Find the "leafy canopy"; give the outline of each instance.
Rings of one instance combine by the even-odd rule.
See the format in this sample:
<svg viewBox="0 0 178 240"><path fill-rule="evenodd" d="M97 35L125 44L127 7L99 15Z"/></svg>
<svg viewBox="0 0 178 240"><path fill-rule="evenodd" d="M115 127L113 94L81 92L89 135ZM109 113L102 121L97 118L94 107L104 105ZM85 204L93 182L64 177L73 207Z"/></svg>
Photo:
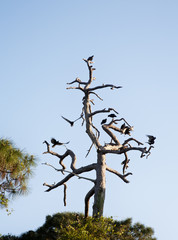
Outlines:
<svg viewBox="0 0 178 240"><path fill-rule="evenodd" d="M34 156L32 155L25 154L22 150L15 148L15 147L12 142L6 139L0 139L0 207L8 207L8 203L11 197L16 195L23 194L27 193L28 188L27 187L27 181L32 174L32 167L36 166L35 160L36 160Z"/></svg>
<svg viewBox="0 0 178 240"><path fill-rule="evenodd" d="M138 223L132 225L132 221L130 218L123 221L117 221L110 218L103 218L105 217L95 218L91 217L85 218L83 214L80 214L67 212L65 213L58 213L51 216L47 216L44 225L39 228L35 231L29 231L23 234L19 237L13 236L6 236L2 237L2 240L26 240L30 239L37 240L65 240L69 239L74 240L132 240L157 240L153 236L154 232L152 228L146 227L142 224Z"/></svg>

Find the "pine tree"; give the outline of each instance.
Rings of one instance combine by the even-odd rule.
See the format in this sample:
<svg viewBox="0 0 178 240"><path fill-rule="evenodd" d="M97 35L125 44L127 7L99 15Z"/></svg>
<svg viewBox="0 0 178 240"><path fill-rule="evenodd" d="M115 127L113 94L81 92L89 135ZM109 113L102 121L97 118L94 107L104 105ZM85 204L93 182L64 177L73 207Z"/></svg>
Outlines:
<svg viewBox="0 0 178 240"><path fill-rule="evenodd" d="M36 158L32 155L25 154L21 149L16 148L12 142L6 139L0 139L0 207L3 207L8 208L8 204L10 199L12 199L13 196L20 195L24 194L28 192L27 181L32 174L32 167L36 166L35 162Z"/></svg>

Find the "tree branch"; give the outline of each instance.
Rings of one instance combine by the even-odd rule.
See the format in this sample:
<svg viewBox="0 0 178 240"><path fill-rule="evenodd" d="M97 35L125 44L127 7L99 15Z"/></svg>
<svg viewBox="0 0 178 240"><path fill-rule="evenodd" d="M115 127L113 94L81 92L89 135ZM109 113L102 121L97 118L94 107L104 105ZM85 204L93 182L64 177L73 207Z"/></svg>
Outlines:
<svg viewBox="0 0 178 240"><path fill-rule="evenodd" d="M86 89L84 90L88 89L91 84L93 80L93 70L96 70L93 68L92 67L90 64L91 62L85 59L83 59L87 64L87 65L89 72L89 79L87 84L84 89Z"/></svg>
<svg viewBox="0 0 178 240"><path fill-rule="evenodd" d="M51 167L55 170L59 172L65 173L64 172L73 174L75 176L79 178L79 179L83 179L88 180L94 183L95 183L95 180L85 177L80 176L74 172L68 171L69 170L59 169L55 168L54 166L48 163L41 163L44 165L50 166Z"/></svg>
<svg viewBox="0 0 178 240"><path fill-rule="evenodd" d="M66 169L65 165L63 163L64 158L66 158L69 154L72 159L71 166L70 166L73 171L77 168L75 168L76 161L76 157L74 153L72 153L74 152L68 149L66 151L63 155L61 155L55 152L51 151L49 146L50 146L48 142L46 141L43 142L46 143L47 147L47 151L42 154L46 154L48 153L52 155L57 156L59 158L60 158L59 164L62 166L63 170Z"/></svg>
<svg viewBox="0 0 178 240"><path fill-rule="evenodd" d="M106 170L116 175L122 179L125 183L129 183L129 181L125 178L129 175L132 175L132 173L128 173L124 175L121 174L115 170L107 166L106 165Z"/></svg>
<svg viewBox="0 0 178 240"><path fill-rule="evenodd" d="M64 184L64 199L63 197L64 206L66 206L66 194L67 186L64 182L63 186Z"/></svg>
<svg viewBox="0 0 178 240"><path fill-rule="evenodd" d="M147 151L147 149L145 146L144 148L138 147L129 147L123 146L123 148L121 144L121 146L116 146L116 145L111 148L111 145L107 145L109 146L106 146L102 148L98 149L98 152L101 152L103 154L109 154L107 153L116 154L122 154L127 152L130 151L136 150L141 152L141 156L140 156L141 158L145 156L146 154L150 154L151 147L153 147L152 145Z"/></svg>
<svg viewBox="0 0 178 240"><path fill-rule="evenodd" d="M92 112L89 116L89 117L93 116L97 114L104 113L108 113L112 111L113 111L118 114L118 112L112 108L107 108L109 109L103 108L105 109L94 111L96 112Z"/></svg>
<svg viewBox="0 0 178 240"><path fill-rule="evenodd" d="M115 119L114 122L121 121L123 120L131 129L131 127L134 128L124 119L126 118L122 118L118 119Z"/></svg>
<svg viewBox="0 0 178 240"><path fill-rule="evenodd" d="M94 92L90 92L90 94L93 94L96 95L102 102L103 100L99 95Z"/></svg>
<svg viewBox="0 0 178 240"><path fill-rule="evenodd" d="M81 92L85 92L83 88L79 86L80 87L69 87L65 89L77 89L83 91Z"/></svg>
<svg viewBox="0 0 178 240"><path fill-rule="evenodd" d="M85 217L86 219L89 215L89 202L90 198L94 195L95 191L95 187L93 187L87 194L85 197Z"/></svg>
<svg viewBox="0 0 178 240"><path fill-rule="evenodd" d="M128 168L128 164L130 160L130 158L129 160L126 152L124 154L125 156L125 160L121 163L123 166L123 174L124 174L126 169Z"/></svg>
<svg viewBox="0 0 178 240"><path fill-rule="evenodd" d="M109 87L113 90L114 89L118 89L123 87L121 86L115 86L111 84L103 84L103 85L92 88L88 88L88 91L95 91L96 90L105 88Z"/></svg>
<svg viewBox="0 0 178 240"><path fill-rule="evenodd" d="M116 145L120 146L121 145L119 141L115 135L111 132L109 128L112 126L108 124L103 124L105 125L102 125L103 130L107 133L116 144Z"/></svg>
<svg viewBox="0 0 178 240"><path fill-rule="evenodd" d="M133 138L128 138L130 139L125 140L123 144L123 146L127 144L127 143L131 141L135 141L138 145L143 145L143 143L142 143L137 140Z"/></svg>
<svg viewBox="0 0 178 240"><path fill-rule="evenodd" d="M84 167L78 168L80 169L75 169L75 171L70 173L63 179L56 184L50 185L46 183L42 184L45 186L49 187L50 188L45 191L48 192L55 188L56 188L67 182L71 177L72 179L72 177L77 175L80 179L84 179L92 181L94 184L95 182L95 180L89 179L84 177L78 176L78 174L85 173L83 172L88 172L93 170L96 169L96 164L92 164L88 165ZM60 171L68 171L66 170L61 170L63 169L59 170Z"/></svg>
<svg viewBox="0 0 178 240"><path fill-rule="evenodd" d="M78 83L82 85L83 83L83 85L87 85L87 82L83 82L78 78L75 79L75 80L69 83L66 84L70 85L74 83Z"/></svg>

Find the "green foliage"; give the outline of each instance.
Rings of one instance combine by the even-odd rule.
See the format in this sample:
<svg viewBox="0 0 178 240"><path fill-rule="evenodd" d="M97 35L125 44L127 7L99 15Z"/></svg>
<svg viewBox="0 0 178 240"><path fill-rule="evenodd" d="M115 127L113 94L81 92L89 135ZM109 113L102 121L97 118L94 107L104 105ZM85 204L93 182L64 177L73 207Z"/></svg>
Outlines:
<svg viewBox="0 0 178 240"><path fill-rule="evenodd" d="M127 219L123 221L117 221L110 218L103 218L105 217L98 218L94 218L90 217L86 219L84 218L83 214L70 213L58 213L52 216L47 216L46 221L43 226L39 228L35 231L30 231L21 235L20 237L10 236L5 236L0 239L3 240L26 240L30 239L37 240L83 240L157 240L153 237L154 231L150 227L146 227L142 224L139 223L133 224L131 219Z"/></svg>
<svg viewBox="0 0 178 240"><path fill-rule="evenodd" d="M9 199L13 196L17 195L18 194L23 194L27 193L27 181L31 175L33 173L32 172L31 168L35 166L35 159L33 155L29 155L24 153L22 150L15 148L12 142L8 140L4 139L0 139L0 207L3 207L7 208L8 206Z"/></svg>

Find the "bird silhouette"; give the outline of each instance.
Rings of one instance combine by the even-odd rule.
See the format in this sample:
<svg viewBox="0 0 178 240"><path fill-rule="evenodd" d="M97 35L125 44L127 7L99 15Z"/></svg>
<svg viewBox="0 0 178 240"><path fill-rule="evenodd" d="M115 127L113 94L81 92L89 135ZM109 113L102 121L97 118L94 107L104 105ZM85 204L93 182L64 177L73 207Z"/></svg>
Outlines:
<svg viewBox="0 0 178 240"><path fill-rule="evenodd" d="M93 55L89 57L88 57L87 61L93 61L93 59L94 55Z"/></svg>
<svg viewBox="0 0 178 240"><path fill-rule="evenodd" d="M57 145L64 145L69 143L70 142L63 143L58 141L54 138L51 138L51 143L53 144L52 147L55 147Z"/></svg>
<svg viewBox="0 0 178 240"><path fill-rule="evenodd" d="M121 129L124 130L126 126L124 122L121 126Z"/></svg>
<svg viewBox="0 0 178 240"><path fill-rule="evenodd" d="M113 118L117 117L115 114L110 114L107 116Z"/></svg>
<svg viewBox="0 0 178 240"><path fill-rule="evenodd" d="M107 121L107 119L103 119L101 122L101 124L105 124Z"/></svg>
<svg viewBox="0 0 178 240"><path fill-rule="evenodd" d="M155 142L156 137L155 137L151 135L147 135L148 139L148 142L146 142L150 145L153 145Z"/></svg>
<svg viewBox="0 0 178 240"><path fill-rule="evenodd" d="M127 125L124 130L124 134L127 135L131 135L130 132L131 130Z"/></svg>
<svg viewBox="0 0 178 240"><path fill-rule="evenodd" d="M71 125L71 128L73 126L75 122L79 120L79 119L83 117L83 114L81 114L80 117L73 121L70 120L62 116L61 117Z"/></svg>
<svg viewBox="0 0 178 240"><path fill-rule="evenodd" d="M71 125L71 128L73 126L75 121L71 121L68 119L62 116L61 117Z"/></svg>

